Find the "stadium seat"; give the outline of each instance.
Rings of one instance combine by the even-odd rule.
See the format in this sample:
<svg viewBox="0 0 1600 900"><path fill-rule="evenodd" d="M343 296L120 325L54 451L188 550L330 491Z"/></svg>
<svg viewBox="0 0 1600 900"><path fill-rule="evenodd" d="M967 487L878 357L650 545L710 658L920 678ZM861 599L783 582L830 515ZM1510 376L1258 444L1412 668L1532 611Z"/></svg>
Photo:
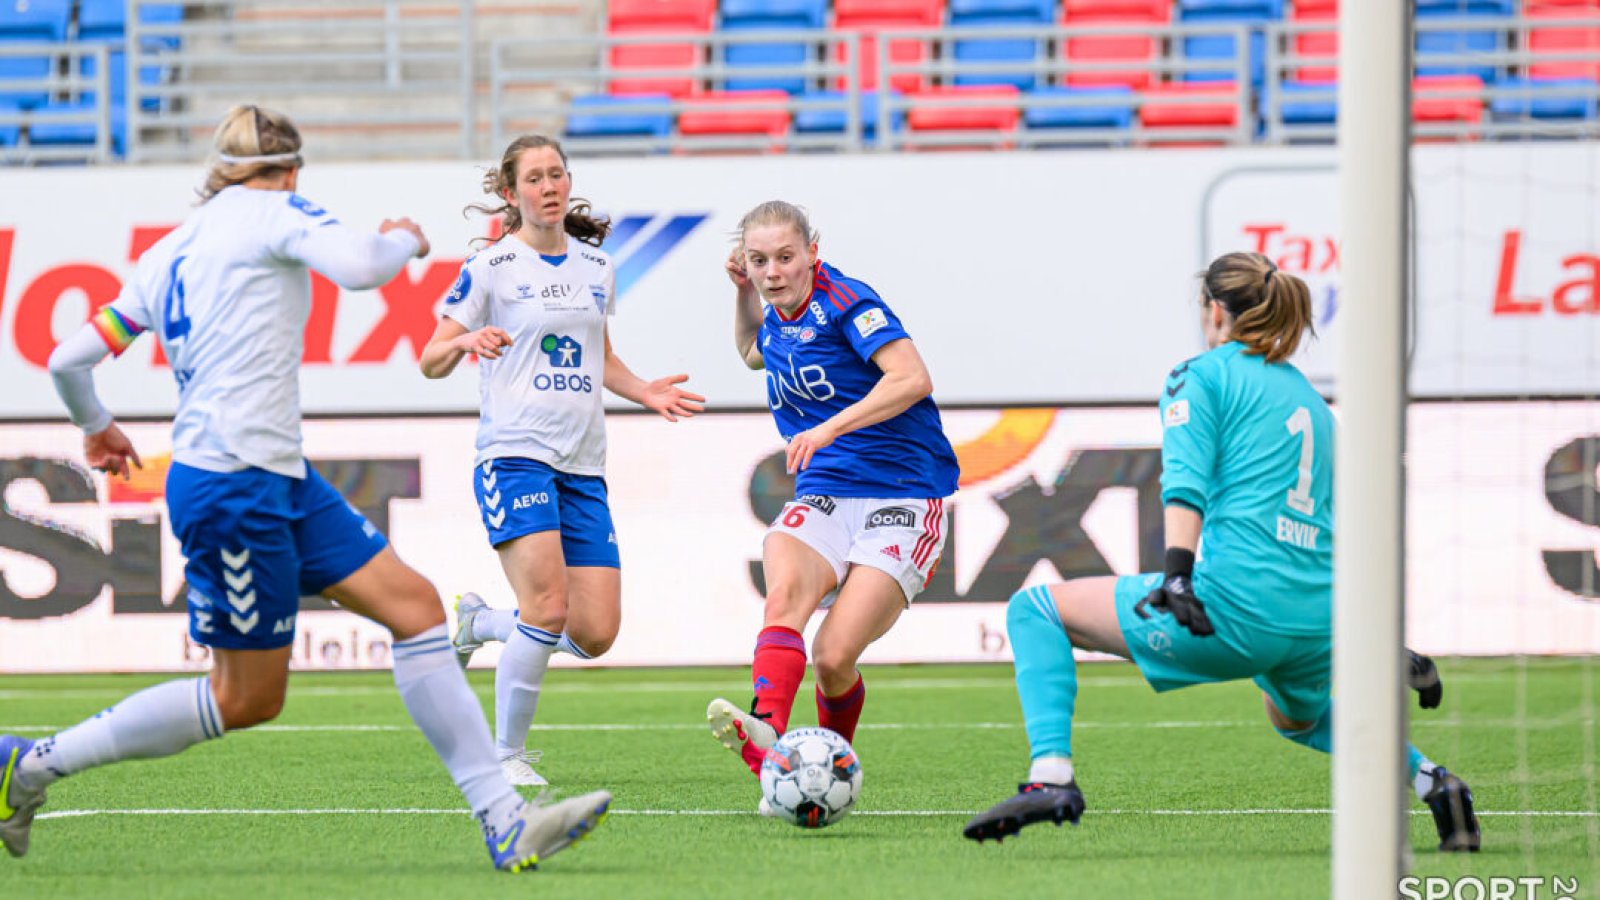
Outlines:
<svg viewBox="0 0 1600 900"><path fill-rule="evenodd" d="M100 42L117 45L110 54L108 75L113 102L121 103L126 96L126 56L122 45L125 41L127 5L123 0L80 0L77 36L80 42ZM169 24L182 22L183 6L171 4L147 4L140 6L140 22L146 25ZM139 79L141 86L156 87L163 82L162 66L140 67ZM169 36L144 37L143 44L147 50L154 48L176 49L182 44L177 37ZM161 105L160 97L148 96L141 98L141 109L157 111ZM84 77L93 78L95 74L94 59L85 57L81 71ZM80 98L85 102L93 103L93 92L87 92Z"/></svg>
<svg viewBox="0 0 1600 900"><path fill-rule="evenodd" d="M613 0L608 5L607 34L616 38L654 34L710 33L717 0ZM611 71L625 71L631 69L693 69L703 63L700 44L686 42L627 44L612 47L608 58ZM662 94L680 97L700 91L699 78L691 76L680 78L647 77L641 78L614 78L609 81L608 90L613 95Z"/></svg>
<svg viewBox="0 0 1600 900"><path fill-rule="evenodd" d="M0 41L14 46L65 41L72 11L71 0L0 0ZM54 72L55 57L47 52L37 56L0 56L0 80L43 80ZM48 91L0 91L0 101L9 102L23 109L30 109L45 104L49 97Z"/></svg>
<svg viewBox="0 0 1600 900"><path fill-rule="evenodd" d="M1490 112L1494 119L1516 121L1530 119L1561 120L1590 120L1600 117L1600 101L1597 97L1600 85L1590 79L1559 79L1545 80L1516 78L1502 80L1495 85L1496 90L1511 92L1492 97L1489 101Z"/></svg>
<svg viewBox="0 0 1600 900"><path fill-rule="evenodd" d="M722 0L720 29L725 32L749 31L798 30L820 31L826 26L827 0ZM731 44L723 49L723 59L728 66L766 67L781 66L797 68L816 56L817 48L813 43ZM752 76L725 79L728 90L780 89L795 95L808 87L804 76Z"/></svg>
<svg viewBox="0 0 1600 900"><path fill-rule="evenodd" d="M793 125L796 133L844 133L849 125L846 110L838 108L821 109L802 109L795 112ZM861 93L861 125L864 137L870 140L876 137L878 122L879 91ZM802 95L801 99L816 100L841 101L848 95L843 92L833 91L817 91ZM890 124L891 131L899 131L904 128L906 115L903 109L896 109L891 113Z"/></svg>
<svg viewBox="0 0 1600 900"><path fill-rule="evenodd" d="M1531 79L1557 79L1580 78L1600 80L1600 7L1556 6L1545 6L1525 12L1530 22L1527 44L1529 52L1536 56L1543 54L1586 54L1595 58L1591 61L1575 60L1530 63L1527 70ZM1559 20L1586 20L1594 24L1582 26L1556 26L1538 27L1535 23L1540 20Z"/></svg>
<svg viewBox="0 0 1600 900"><path fill-rule="evenodd" d="M886 29L938 28L942 23L945 11L944 0L834 0L834 31L857 32L860 58L855 67L861 79L861 90L877 89L877 68L878 54L876 33ZM917 39L890 40L886 53L890 62L900 64L919 63L929 57L927 41ZM916 90L930 83L927 76L916 74L892 75L890 87L901 92ZM840 46L836 55L841 62L847 62L847 48ZM847 86L841 82L833 87L842 89Z"/></svg>
<svg viewBox="0 0 1600 900"><path fill-rule="evenodd" d="M1484 107L1481 94L1483 82L1474 75L1434 75L1416 77L1413 82L1412 118L1416 123L1450 122L1476 123L1481 121ZM1456 94L1475 92L1473 96L1431 96L1438 92L1450 92Z"/></svg>
<svg viewBox="0 0 1600 900"><path fill-rule="evenodd" d="M1429 57L1454 56L1502 52L1506 47L1506 31L1502 28L1487 28L1468 30L1430 27L1429 19L1482 19L1486 25L1495 25L1495 19L1509 17L1513 11L1512 0L1418 0L1414 25L1415 30L1416 72L1423 76L1473 75L1486 82L1492 82L1502 74L1495 64L1476 64L1462 59L1446 62L1431 62Z"/></svg>
<svg viewBox="0 0 1600 900"><path fill-rule="evenodd" d="M1143 101L1138 111L1139 121L1142 127L1154 130L1168 129L1233 128L1239 125L1240 102L1233 82L1174 82L1153 85L1142 92ZM1181 97L1215 98L1214 102L1162 102L1172 98ZM1186 141L1191 144L1212 143L1217 141ZM1164 138L1163 143L1170 145Z"/></svg>
<svg viewBox="0 0 1600 900"><path fill-rule="evenodd" d="M1181 23L1193 25L1252 25L1249 37L1249 69L1253 83L1260 84L1264 73L1264 34L1259 26L1283 18L1283 0L1178 0L1178 16ZM1192 60L1236 60L1238 53L1233 36L1220 34L1185 38L1182 42L1183 57ZM1185 73L1182 80L1198 82L1234 80L1234 73L1230 71L1198 71Z"/></svg>
<svg viewBox="0 0 1600 900"><path fill-rule="evenodd" d="M912 105L907 116L908 127L914 131L977 130L1003 132L1014 131L1022 118L1017 103L1020 92L1013 84L995 85L962 85L927 88L910 94ZM950 98L987 99L995 101L995 106L917 106L917 100L941 100Z"/></svg>
<svg viewBox="0 0 1600 900"><path fill-rule="evenodd" d="M14 145L18 142L20 135L20 125L14 122L0 122L0 147ZM20 113L20 108L14 103L0 101L0 116L15 115Z"/></svg>
<svg viewBox="0 0 1600 900"><path fill-rule="evenodd" d="M1289 21L1296 24L1327 23L1327 30L1302 32L1294 36L1294 53L1302 62L1327 59L1327 65L1303 66L1287 74L1288 81L1320 84L1335 81L1337 77L1337 60L1339 44L1337 30L1338 0L1295 0L1289 11Z"/></svg>
<svg viewBox="0 0 1600 900"><path fill-rule="evenodd" d="M678 132L684 136L707 135L767 135L779 139L787 133L791 120L791 111L786 107L791 95L781 90L748 91L707 92L685 100L685 106L678 116ZM762 108L730 109L725 107L742 104L760 104Z"/></svg>
<svg viewBox="0 0 1600 900"><path fill-rule="evenodd" d="M1335 83L1285 82L1279 88L1279 119L1285 125L1329 125L1337 123L1337 87Z"/></svg>
<svg viewBox="0 0 1600 900"><path fill-rule="evenodd" d="M1068 62L1100 63L1127 62L1135 66L1128 70L1102 70L1068 73L1064 80L1067 85L1077 87L1112 85L1142 88L1154 81L1155 74L1149 67L1161 54L1162 39L1156 37L1128 34L1068 37L1058 42L1058 56ZM1065 27L1164 26L1171 24L1172 0L1063 0L1060 23Z"/></svg>
<svg viewBox="0 0 1600 900"><path fill-rule="evenodd" d="M1125 86L1106 85L1093 87L1046 87L1030 92L1028 98L1047 99L1058 98L1097 99L1096 105L1070 106L1027 107L1023 111L1023 124L1030 129L1111 129L1129 129L1133 122L1133 91Z"/></svg>
<svg viewBox="0 0 1600 900"><path fill-rule="evenodd" d="M28 127L29 144L43 146L94 146L99 128L94 122L73 121L63 122L51 120L70 114L93 114L96 110L94 103L74 103L49 104L32 111L33 120ZM127 128L125 107L113 104L109 111L111 132L110 139L113 152L119 156L125 153Z"/></svg>
<svg viewBox="0 0 1600 900"><path fill-rule="evenodd" d="M671 103L671 96L639 94L626 96L590 95L573 97L569 106L565 130L566 136L574 138L629 137L668 137L672 131L673 113L666 109L659 111L619 110L615 107L637 106L649 102Z"/></svg>
<svg viewBox="0 0 1600 900"><path fill-rule="evenodd" d="M1030 68L1046 58L1046 41L1023 38L998 38L993 39L963 39L954 42L953 55L957 63L1012 64L1018 67L1015 71L956 75L955 84L962 85L1010 84L1021 90L1030 90L1043 79ZM950 0L949 25L958 28L1042 28L1051 24L1054 18L1054 0Z"/></svg>

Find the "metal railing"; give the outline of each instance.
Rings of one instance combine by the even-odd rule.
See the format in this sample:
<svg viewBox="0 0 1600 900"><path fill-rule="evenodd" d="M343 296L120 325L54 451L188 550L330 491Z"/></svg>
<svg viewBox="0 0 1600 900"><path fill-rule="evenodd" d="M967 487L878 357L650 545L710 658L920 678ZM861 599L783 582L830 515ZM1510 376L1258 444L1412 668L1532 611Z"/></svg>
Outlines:
<svg viewBox="0 0 1600 900"><path fill-rule="evenodd" d="M12 44L0 43L0 59L47 59L47 74L34 78L0 78L0 164L31 164L57 162L110 163L114 158L114 106L109 75L110 47L100 43L46 43ZM82 74L92 68L93 75Z"/></svg>

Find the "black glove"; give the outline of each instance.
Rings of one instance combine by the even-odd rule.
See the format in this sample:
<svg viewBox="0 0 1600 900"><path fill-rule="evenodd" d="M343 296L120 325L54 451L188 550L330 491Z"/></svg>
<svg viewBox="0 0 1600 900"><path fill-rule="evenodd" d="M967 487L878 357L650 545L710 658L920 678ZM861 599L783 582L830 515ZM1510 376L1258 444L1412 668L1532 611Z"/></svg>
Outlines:
<svg viewBox="0 0 1600 900"><path fill-rule="evenodd" d="M1198 638L1213 635L1214 630L1202 602L1194 595L1191 580L1195 553L1179 548L1169 548L1166 553L1165 576L1162 584L1135 605L1134 611L1142 618L1150 618L1146 606L1170 613L1182 625Z"/></svg>
<svg viewBox="0 0 1600 900"><path fill-rule="evenodd" d="M1420 706L1425 709L1437 708L1441 704L1443 691L1442 682L1432 659L1408 649L1409 666L1408 679L1409 687L1418 693Z"/></svg>

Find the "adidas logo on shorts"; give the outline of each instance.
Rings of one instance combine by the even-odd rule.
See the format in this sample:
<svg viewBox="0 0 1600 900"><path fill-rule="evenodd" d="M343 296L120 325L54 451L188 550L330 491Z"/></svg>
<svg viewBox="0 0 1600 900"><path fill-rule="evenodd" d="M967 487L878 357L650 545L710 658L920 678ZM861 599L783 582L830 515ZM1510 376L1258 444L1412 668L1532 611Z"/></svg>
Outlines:
<svg viewBox="0 0 1600 900"><path fill-rule="evenodd" d="M891 545L885 547L880 551L882 554L891 558L898 562L903 560L898 545Z"/></svg>

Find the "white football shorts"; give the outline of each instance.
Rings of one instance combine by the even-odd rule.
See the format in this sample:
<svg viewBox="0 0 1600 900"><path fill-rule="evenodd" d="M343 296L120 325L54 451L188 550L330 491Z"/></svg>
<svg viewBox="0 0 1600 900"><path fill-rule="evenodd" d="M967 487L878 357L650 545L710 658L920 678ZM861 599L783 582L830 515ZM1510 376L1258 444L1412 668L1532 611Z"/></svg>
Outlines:
<svg viewBox="0 0 1600 900"><path fill-rule="evenodd" d="M838 585L842 585L850 564L869 566L889 574L900 583L907 605L922 591L939 564L947 531L944 499L873 499L804 495L787 502L768 532L790 535L818 552L833 567ZM830 606L835 595L830 593L823 603L824 608Z"/></svg>

